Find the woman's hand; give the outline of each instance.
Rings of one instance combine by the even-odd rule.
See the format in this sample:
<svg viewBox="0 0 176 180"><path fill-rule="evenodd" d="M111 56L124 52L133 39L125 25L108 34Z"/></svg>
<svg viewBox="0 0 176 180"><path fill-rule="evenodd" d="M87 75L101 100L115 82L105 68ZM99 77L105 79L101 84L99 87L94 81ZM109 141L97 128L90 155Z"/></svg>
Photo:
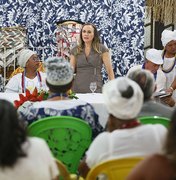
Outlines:
<svg viewBox="0 0 176 180"><path fill-rule="evenodd" d="M173 98L171 97L172 95L169 96L160 98L161 102L163 102L165 104L170 106L171 107L175 106L175 102Z"/></svg>
<svg viewBox="0 0 176 180"><path fill-rule="evenodd" d="M74 73L75 73L76 65L76 61L75 56L71 55L70 56L70 63L73 68Z"/></svg>
<svg viewBox="0 0 176 180"><path fill-rule="evenodd" d="M168 93L172 94L174 90L173 87L170 87L164 91L166 91L166 93Z"/></svg>

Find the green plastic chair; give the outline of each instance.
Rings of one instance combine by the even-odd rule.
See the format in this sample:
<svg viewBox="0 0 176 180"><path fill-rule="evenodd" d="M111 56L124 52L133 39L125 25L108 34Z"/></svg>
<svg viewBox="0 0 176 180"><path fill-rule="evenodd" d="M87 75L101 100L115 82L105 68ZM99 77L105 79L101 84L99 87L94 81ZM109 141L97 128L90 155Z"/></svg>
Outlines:
<svg viewBox="0 0 176 180"><path fill-rule="evenodd" d="M168 127L170 122L169 118L157 116L145 116L143 117L139 117L140 122L143 124L161 124L165 126L167 129Z"/></svg>
<svg viewBox="0 0 176 180"><path fill-rule="evenodd" d="M92 136L92 132L91 128L87 123L82 120L78 118L67 116L52 116L50 117L46 117L34 122L28 126L28 132L29 136L34 136L39 137L45 139L49 147L55 158L59 160L65 164L67 168L70 173L76 173L79 165L80 160L85 152L85 151L89 146L91 142Z"/></svg>

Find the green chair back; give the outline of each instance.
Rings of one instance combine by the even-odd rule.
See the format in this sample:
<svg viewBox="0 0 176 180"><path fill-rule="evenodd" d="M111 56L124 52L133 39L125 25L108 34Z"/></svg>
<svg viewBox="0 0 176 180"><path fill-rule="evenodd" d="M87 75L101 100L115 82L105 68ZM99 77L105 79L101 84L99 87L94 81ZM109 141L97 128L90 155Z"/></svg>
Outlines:
<svg viewBox="0 0 176 180"><path fill-rule="evenodd" d="M52 117L43 118L39 120L34 122L30 125L29 124L28 130L29 136L34 136L39 137L45 139L49 147L55 158L59 160L65 164L67 168L70 173L76 173L79 165L80 160L85 152L85 151L89 146L91 142L92 138L92 132L91 128L87 123L82 120L78 118L67 116L50 116Z"/></svg>
<svg viewBox="0 0 176 180"><path fill-rule="evenodd" d="M140 122L143 124L161 124L165 126L167 129L168 127L170 122L169 118L156 116L145 116L143 117L139 117Z"/></svg>

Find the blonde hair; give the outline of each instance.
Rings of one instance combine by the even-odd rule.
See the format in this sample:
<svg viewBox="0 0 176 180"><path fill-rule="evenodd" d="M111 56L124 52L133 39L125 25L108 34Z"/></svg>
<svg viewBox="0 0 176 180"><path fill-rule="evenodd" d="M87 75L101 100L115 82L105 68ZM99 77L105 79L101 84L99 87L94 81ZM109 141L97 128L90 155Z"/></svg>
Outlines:
<svg viewBox="0 0 176 180"><path fill-rule="evenodd" d="M93 48L96 52L101 54L102 53L100 49L100 39L97 28L96 27L96 26L91 23L85 23L82 27L80 33L79 43L77 47L77 50L75 55L76 55L80 54L83 50L85 46L85 44L82 38L82 33L83 27L87 25L91 25L93 27L94 31L94 37L92 42L92 46Z"/></svg>

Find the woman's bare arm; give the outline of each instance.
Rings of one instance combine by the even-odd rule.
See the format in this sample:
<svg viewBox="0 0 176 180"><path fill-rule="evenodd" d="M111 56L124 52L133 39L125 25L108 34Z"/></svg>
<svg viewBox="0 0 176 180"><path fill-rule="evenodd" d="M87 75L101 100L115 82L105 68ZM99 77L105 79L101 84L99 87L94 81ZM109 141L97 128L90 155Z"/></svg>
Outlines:
<svg viewBox="0 0 176 180"><path fill-rule="evenodd" d="M106 52L102 54L102 59L105 66L105 68L107 72L109 80L115 79L114 78L114 74L113 70L110 56L109 52Z"/></svg>

